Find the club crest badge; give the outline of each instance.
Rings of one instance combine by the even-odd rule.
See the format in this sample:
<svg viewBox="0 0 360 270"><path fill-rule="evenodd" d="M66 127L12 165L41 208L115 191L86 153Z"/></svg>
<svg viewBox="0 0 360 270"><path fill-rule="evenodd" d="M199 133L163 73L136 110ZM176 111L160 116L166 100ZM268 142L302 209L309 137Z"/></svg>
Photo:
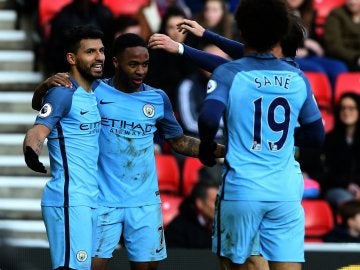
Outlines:
<svg viewBox="0 0 360 270"><path fill-rule="evenodd" d="M143 107L143 112L146 117L150 118L154 116L155 114L155 109L153 105L149 104L145 104Z"/></svg>
<svg viewBox="0 0 360 270"><path fill-rule="evenodd" d="M39 118L40 117L44 118L50 115L52 111L52 107L51 104L47 103L46 104L45 103L39 112L38 116L39 114Z"/></svg>
<svg viewBox="0 0 360 270"><path fill-rule="evenodd" d="M207 94L211 93L212 92L216 89L217 85L216 81L212 80L209 80L207 86Z"/></svg>
<svg viewBox="0 0 360 270"><path fill-rule="evenodd" d="M83 262L87 260L88 256L87 252L83 250L81 250L77 252L76 257L79 262Z"/></svg>

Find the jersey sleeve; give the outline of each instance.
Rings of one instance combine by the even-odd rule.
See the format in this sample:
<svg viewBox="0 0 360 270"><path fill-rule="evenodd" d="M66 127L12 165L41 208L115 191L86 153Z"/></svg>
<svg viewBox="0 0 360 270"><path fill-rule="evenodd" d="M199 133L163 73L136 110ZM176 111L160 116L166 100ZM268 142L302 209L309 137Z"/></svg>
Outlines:
<svg viewBox="0 0 360 270"><path fill-rule="evenodd" d="M198 122L199 134L201 140L208 143L212 143L219 128L220 120L225 110L228 101L230 85L234 75L227 68L228 64L224 64L226 65L221 66L214 71L211 76L207 86L207 95L203 104L199 117Z"/></svg>
<svg viewBox="0 0 360 270"><path fill-rule="evenodd" d="M320 119L321 119L321 114L311 88L310 84L308 80L305 76L306 75L302 74L304 81L305 79L306 86L307 96L299 114L299 122L302 124L308 124L316 121Z"/></svg>
<svg viewBox="0 0 360 270"><path fill-rule="evenodd" d="M180 125L176 119L173 111L171 103L168 97L164 91L158 90L158 93L162 96L164 109L164 113L163 118L159 119L156 124L158 129L160 133L164 139L170 139L178 137L183 135L183 131Z"/></svg>
<svg viewBox="0 0 360 270"><path fill-rule="evenodd" d="M212 99L217 100L226 105L228 101L229 94L229 90L231 87L231 83L233 80L234 75L228 67L229 65L226 64L219 67L215 69L210 78L207 84L207 95L205 99L206 100Z"/></svg>
<svg viewBox="0 0 360 270"><path fill-rule="evenodd" d="M39 112L34 124L40 124L45 126L52 130L53 128L60 119L69 112L72 104L72 96L75 91L64 87L56 87L49 90L43 99L43 105Z"/></svg>

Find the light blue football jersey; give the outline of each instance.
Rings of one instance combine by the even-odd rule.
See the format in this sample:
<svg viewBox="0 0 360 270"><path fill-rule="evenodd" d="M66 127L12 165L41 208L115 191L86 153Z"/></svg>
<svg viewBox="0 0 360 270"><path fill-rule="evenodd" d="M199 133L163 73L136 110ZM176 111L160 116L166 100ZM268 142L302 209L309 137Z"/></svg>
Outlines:
<svg viewBox="0 0 360 270"><path fill-rule="evenodd" d="M305 124L322 118L307 79L300 70L276 58L270 54L257 55L248 53L244 58L224 64L215 70L208 84L208 92L207 99L215 99L227 105L224 118L227 134L227 151L226 155L223 188L223 195L225 200L291 201L301 199L304 184L298 176L301 172L298 162L294 159L294 130L299 122Z"/></svg>
<svg viewBox="0 0 360 270"><path fill-rule="evenodd" d="M87 92L72 79L73 89L61 87L57 87L50 89L43 99L43 106L36 119L35 124L39 124L47 126L51 131L48 137L47 145L49 152L51 171L51 178L44 188L42 199L42 206L76 206L80 205L93 207L97 205L98 188L97 179L97 166L99 150L98 139L101 127L100 115L97 106L97 101L93 92Z"/></svg>
<svg viewBox="0 0 360 270"><path fill-rule="evenodd" d="M166 140L181 136L183 132L175 117L168 97L162 90L156 89L144 84L139 92L131 93L125 93L112 87L112 79L101 82L95 92L101 116L101 132L99 140L100 149L99 162L99 185L100 189L99 204L104 206L133 207L154 204L160 202L154 154L154 134L157 129Z"/></svg>

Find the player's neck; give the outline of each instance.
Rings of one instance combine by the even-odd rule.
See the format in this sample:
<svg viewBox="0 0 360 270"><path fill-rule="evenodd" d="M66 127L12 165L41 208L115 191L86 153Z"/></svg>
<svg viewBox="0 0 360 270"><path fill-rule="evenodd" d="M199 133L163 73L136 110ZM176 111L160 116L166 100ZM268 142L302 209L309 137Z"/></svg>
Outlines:
<svg viewBox="0 0 360 270"><path fill-rule="evenodd" d="M91 92L92 90L91 86L92 86L93 81L91 79L91 81L87 79L82 76L77 72L70 71L70 75L74 78L79 85L80 86L87 92Z"/></svg>
<svg viewBox="0 0 360 270"><path fill-rule="evenodd" d="M136 89L131 87L128 85L123 83L118 77L119 76L114 76L113 83L113 85L116 89L125 93L130 93L139 92L141 87L137 88Z"/></svg>

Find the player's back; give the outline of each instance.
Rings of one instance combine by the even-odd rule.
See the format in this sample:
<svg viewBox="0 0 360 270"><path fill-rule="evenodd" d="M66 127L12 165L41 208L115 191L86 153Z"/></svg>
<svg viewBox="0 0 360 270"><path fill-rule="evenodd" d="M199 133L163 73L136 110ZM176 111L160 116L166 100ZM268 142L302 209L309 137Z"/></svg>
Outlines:
<svg viewBox="0 0 360 270"><path fill-rule="evenodd" d="M215 74L222 74L222 81L227 81L229 91L227 99L226 119L228 146L225 163L229 165L225 181L225 199L262 200L296 200L301 198L302 188L302 181L300 168L294 157L294 130L298 123L298 118L303 105L308 95L307 84L301 71L269 55L259 58L254 55L223 65Z"/></svg>

